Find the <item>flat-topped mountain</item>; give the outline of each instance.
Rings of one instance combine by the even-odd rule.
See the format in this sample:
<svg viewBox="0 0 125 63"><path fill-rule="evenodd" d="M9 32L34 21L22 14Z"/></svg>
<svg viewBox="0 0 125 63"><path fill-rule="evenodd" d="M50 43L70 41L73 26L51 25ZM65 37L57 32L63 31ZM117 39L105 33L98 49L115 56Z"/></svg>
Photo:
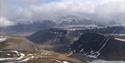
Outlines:
<svg viewBox="0 0 125 63"><path fill-rule="evenodd" d="M66 27L62 28L64 27L60 28L61 27L57 28L59 27L43 30L37 31L37 32L27 37L27 38L33 42L35 44L40 45L40 48L44 48L51 49L51 48L53 49L67 51L71 44L75 42L76 40L80 39L80 36L84 34L89 32L91 33L95 33L104 34L109 36L112 35L110 36L115 35L113 36L117 35L120 36L118 35L124 34L125 28L121 26L105 27L93 27L95 28L88 27L87 29L87 25L86 27L74 27L64 28ZM97 41L95 40L99 41L105 38L105 36L101 35L100 34L99 38L93 40ZM88 38L88 39L85 40L92 40ZM94 36L93 36L90 38L94 38ZM89 35L91 36L91 34Z"/></svg>

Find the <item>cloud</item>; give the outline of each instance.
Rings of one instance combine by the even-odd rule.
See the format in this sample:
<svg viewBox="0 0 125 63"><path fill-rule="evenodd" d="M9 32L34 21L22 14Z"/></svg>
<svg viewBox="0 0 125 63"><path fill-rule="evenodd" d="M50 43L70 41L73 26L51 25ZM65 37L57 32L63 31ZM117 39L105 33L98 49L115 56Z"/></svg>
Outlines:
<svg viewBox="0 0 125 63"><path fill-rule="evenodd" d="M124 4L125 6L125 1L118 1L116 2L112 2L106 3L102 5L96 7L95 12L96 16L97 14L98 19L104 21L108 23L114 24L120 24L125 26L125 18L124 20L125 16L125 9ZM110 22L108 22L108 21L109 21Z"/></svg>
<svg viewBox="0 0 125 63"><path fill-rule="evenodd" d="M10 20L11 21L15 21L20 23L30 21L41 21L47 19L56 20L54 21L59 21L60 17L65 16L76 16L78 19L83 20L84 18L88 18L94 21L93 23L104 24L108 24L106 25L112 24L116 24L125 25L124 19L125 9L125 1L123 0L52 0L54 1L46 0L10 0L1 0L2 2L1 8L0 11L3 11L0 14L0 16L4 17Z"/></svg>
<svg viewBox="0 0 125 63"><path fill-rule="evenodd" d="M15 25L12 21L10 21L3 17L0 17L0 29L2 27L6 27L10 26Z"/></svg>

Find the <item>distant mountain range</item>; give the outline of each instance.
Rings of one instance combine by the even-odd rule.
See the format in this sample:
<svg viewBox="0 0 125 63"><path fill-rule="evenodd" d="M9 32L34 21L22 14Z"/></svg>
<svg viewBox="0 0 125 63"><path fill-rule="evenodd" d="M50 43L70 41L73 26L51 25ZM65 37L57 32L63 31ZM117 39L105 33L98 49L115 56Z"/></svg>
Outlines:
<svg viewBox="0 0 125 63"><path fill-rule="evenodd" d="M110 31L110 33L114 30L116 29L116 31L113 33L118 32L117 30L120 30L119 31L120 33L124 33L124 31L120 31L125 28L124 26L107 26L95 24L92 24L92 22L95 22L89 19L85 19L85 18L82 20L75 19L71 18L73 19L68 20L70 19L63 20L62 22L62 20L59 22L55 22L51 20L36 21L31 22L27 23L19 23L15 25L4 28L0 28L0 32L4 32L6 34L28 34L29 33L30 34L38 31L41 30L55 28L59 28L70 29L68 28L73 29L73 28L78 29L93 29L93 27L95 32L96 31L102 32L100 33L105 32L103 33L108 32ZM95 29L96 27L98 29L96 30Z"/></svg>
<svg viewBox="0 0 125 63"><path fill-rule="evenodd" d="M39 30L41 30L51 28L55 26L56 24L56 23L49 20L45 20L41 22L39 21L34 22L30 23L31 22L23 24L18 24L4 28L2 28L0 29L2 33L3 32L6 34L22 34L35 32Z"/></svg>

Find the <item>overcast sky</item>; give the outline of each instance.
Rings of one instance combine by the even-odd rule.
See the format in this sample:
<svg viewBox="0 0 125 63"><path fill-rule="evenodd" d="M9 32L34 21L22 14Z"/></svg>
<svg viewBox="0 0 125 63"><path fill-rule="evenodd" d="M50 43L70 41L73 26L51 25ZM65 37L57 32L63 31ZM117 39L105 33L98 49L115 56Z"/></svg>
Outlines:
<svg viewBox="0 0 125 63"><path fill-rule="evenodd" d="M59 21L60 17L73 16L75 16L82 20L82 19L87 18L95 22L93 24L97 23L104 24L112 24L124 25L125 27L125 0L0 0L0 27L4 27L14 25L17 23L28 23L34 21L41 21L47 19L58 21Z"/></svg>

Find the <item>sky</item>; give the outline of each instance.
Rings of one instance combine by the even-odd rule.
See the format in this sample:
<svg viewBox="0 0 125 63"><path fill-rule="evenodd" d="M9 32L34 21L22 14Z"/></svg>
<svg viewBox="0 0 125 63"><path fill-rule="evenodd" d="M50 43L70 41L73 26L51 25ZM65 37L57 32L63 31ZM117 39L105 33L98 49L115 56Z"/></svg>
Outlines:
<svg viewBox="0 0 125 63"><path fill-rule="evenodd" d="M96 24L111 25L121 25L125 26L125 0L0 0L0 27L5 27L14 25L20 23L28 23L37 21L48 20L52 20L58 22L60 22L62 18L63 19L72 18L77 19L83 21L85 20L83 19L88 19L92 21L91 25L92 24ZM86 21L85 22L86 24Z"/></svg>

